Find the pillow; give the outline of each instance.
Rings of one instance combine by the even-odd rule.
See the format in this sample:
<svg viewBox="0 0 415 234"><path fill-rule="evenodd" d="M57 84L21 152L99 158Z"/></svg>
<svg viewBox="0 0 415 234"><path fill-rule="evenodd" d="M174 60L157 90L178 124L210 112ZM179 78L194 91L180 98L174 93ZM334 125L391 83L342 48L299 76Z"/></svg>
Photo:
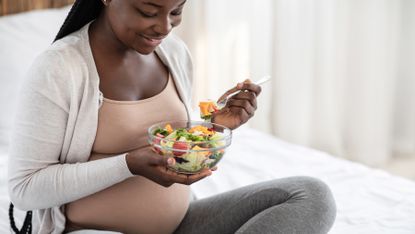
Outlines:
<svg viewBox="0 0 415 234"><path fill-rule="evenodd" d="M25 75L28 69L37 55L47 48L52 42L70 9L70 5L59 9L50 9L33 11L7 16L0 17L0 111L0 150L6 149L9 142L9 138L17 102L17 95L19 90L19 86Z"/></svg>

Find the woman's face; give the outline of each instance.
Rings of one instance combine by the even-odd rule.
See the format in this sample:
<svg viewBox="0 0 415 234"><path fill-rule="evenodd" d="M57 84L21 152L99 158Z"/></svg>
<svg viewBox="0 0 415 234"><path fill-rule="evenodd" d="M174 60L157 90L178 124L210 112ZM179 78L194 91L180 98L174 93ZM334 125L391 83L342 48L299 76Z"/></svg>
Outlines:
<svg viewBox="0 0 415 234"><path fill-rule="evenodd" d="M154 51L155 49L170 32L172 29L180 24L182 17L182 11L186 0L112 0L107 3L105 18L106 17L116 37L120 41L126 46L133 49L142 54L148 54Z"/></svg>

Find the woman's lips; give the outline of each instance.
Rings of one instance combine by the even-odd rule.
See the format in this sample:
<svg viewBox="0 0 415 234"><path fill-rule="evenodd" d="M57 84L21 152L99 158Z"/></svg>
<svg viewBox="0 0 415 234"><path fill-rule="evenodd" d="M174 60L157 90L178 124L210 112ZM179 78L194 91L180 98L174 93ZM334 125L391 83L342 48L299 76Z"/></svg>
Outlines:
<svg viewBox="0 0 415 234"><path fill-rule="evenodd" d="M162 41L165 38L153 38L142 35L143 38L147 45L154 47L158 46Z"/></svg>

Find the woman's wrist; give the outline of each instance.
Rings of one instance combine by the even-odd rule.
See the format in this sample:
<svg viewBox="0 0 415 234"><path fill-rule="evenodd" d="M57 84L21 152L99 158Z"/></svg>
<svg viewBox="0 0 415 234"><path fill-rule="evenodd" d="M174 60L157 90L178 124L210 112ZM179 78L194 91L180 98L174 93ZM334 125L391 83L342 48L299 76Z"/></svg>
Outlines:
<svg viewBox="0 0 415 234"><path fill-rule="evenodd" d="M136 166L135 158L137 158L133 156L131 152L128 152L125 157L126 163L129 170L132 174L137 175Z"/></svg>

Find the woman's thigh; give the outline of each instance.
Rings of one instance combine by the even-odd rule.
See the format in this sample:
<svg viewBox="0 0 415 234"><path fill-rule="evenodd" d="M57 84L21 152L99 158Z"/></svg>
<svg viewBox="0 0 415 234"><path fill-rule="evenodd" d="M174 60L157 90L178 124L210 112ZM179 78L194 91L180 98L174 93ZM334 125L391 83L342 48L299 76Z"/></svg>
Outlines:
<svg viewBox="0 0 415 234"><path fill-rule="evenodd" d="M279 179L251 185L203 199L192 202L182 222L175 232L177 234L185 234L196 233L201 234L254 233L259 233L263 234L270 233L305 233L309 234L316 233L327 233L334 221L336 210L334 200L330 191L326 184L319 180L309 177L291 177L289 178Z"/></svg>

